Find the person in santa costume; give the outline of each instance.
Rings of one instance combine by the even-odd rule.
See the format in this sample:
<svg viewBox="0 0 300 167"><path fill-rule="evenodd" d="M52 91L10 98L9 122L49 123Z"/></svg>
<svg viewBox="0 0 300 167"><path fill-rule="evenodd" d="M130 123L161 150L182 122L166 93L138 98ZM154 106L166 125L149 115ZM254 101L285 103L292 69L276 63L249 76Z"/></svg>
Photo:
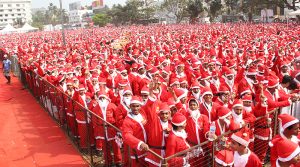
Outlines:
<svg viewBox="0 0 300 167"><path fill-rule="evenodd" d="M298 137L299 131L299 120L296 118L290 115L286 114L281 114L278 116L279 124L279 134L273 137L272 141L269 144L271 148L271 155L270 159L271 163L272 166L276 166L276 161L278 157L277 154L276 148L273 147L275 142L280 138L287 139L293 142L298 145L300 141Z"/></svg>
<svg viewBox="0 0 300 167"><path fill-rule="evenodd" d="M124 143L130 147L130 153L129 157L125 157L125 159L130 159L131 165L129 166L136 167L143 166L148 164L145 162L146 151L150 148L149 147L146 143L147 143L147 137L146 128L145 126L147 122L147 120L146 116L142 110L141 111L142 102L140 98L136 96L133 96L130 102L130 108L129 112L125 118L123 123L122 126L122 135Z"/></svg>
<svg viewBox="0 0 300 167"><path fill-rule="evenodd" d="M169 121L171 115L170 110L170 109L167 103L163 103L159 102L153 92L154 83L152 81L149 86L149 92L150 90L149 98L147 102L143 107L144 110L147 117L146 129L147 135L147 143L150 149L157 153L159 155L163 157L165 157L167 138L172 128L171 124ZM148 162L149 166L161 166L161 160L155 156L153 154L149 153L144 160Z"/></svg>
<svg viewBox="0 0 300 167"><path fill-rule="evenodd" d="M290 167L299 166L300 160L300 149L299 145L290 140L283 138L277 138L277 139L273 141L273 150L274 150L271 155L271 157L278 157L275 161L275 165L272 165L272 167ZM274 154L275 152L275 156Z"/></svg>
<svg viewBox="0 0 300 167"><path fill-rule="evenodd" d="M188 100L188 103L189 107L186 115L187 119L187 124L185 129L188 134L186 141L192 146L198 145L206 141L207 140L205 136L206 134L209 130L209 123L208 118L207 116L200 113L199 108L199 101L193 98L192 98ZM201 153L201 148L198 149L193 153L197 155L193 158L188 161L193 165L190 166L202 166L204 162L202 162L204 157Z"/></svg>
<svg viewBox="0 0 300 167"><path fill-rule="evenodd" d="M200 102L202 101L200 88L200 84L196 81L194 81L191 85L190 87L190 91L188 97L191 96L196 99Z"/></svg>
<svg viewBox="0 0 300 167"><path fill-rule="evenodd" d="M76 91L75 89L74 97L73 97L75 101L76 101L81 105L75 104L74 108L75 114L78 130L78 132L80 140L80 147L83 148L88 148L88 140L91 145L95 144L94 143L94 138L91 132L89 137L87 133L88 131L88 126L91 130L92 129L90 117L89 113L85 110L87 109L91 100L90 96L86 93L86 89L82 83Z"/></svg>
<svg viewBox="0 0 300 167"><path fill-rule="evenodd" d="M67 124L71 131L74 136L74 137L78 137L77 125L75 117L75 114L73 108L74 104L73 103L73 99L72 101L75 91L73 85L73 81L70 79L68 79L66 84L67 86L67 91L66 89L65 94L68 96L64 96L64 102L66 110L66 118Z"/></svg>
<svg viewBox="0 0 300 167"><path fill-rule="evenodd" d="M217 152L216 151L215 158L215 167L230 167L234 165L234 160L233 151L229 150L222 150Z"/></svg>
<svg viewBox="0 0 300 167"><path fill-rule="evenodd" d="M115 113L116 125L118 128L122 128L122 125L125 118L130 111L130 102L132 98L133 94L132 95L132 90L128 87L126 87L122 92L122 94L120 102L118 105L117 110L116 108Z"/></svg>
<svg viewBox="0 0 300 167"><path fill-rule="evenodd" d="M110 126L109 126L104 122L105 121L113 125L115 125L116 121L114 115L115 111L117 107L112 103L111 103L109 98L106 92L103 89L99 91L98 96L98 104L94 107L92 111L98 116L101 117L104 121L98 118L97 117L93 117L94 132L96 141L96 149L99 150L103 149L103 157L105 157L105 164L108 165L112 163L113 161L110 151L111 146L112 147L114 156L114 163L118 165L117 166L121 164L122 160L121 151L116 142L115 143L116 130Z"/></svg>
<svg viewBox="0 0 300 167"><path fill-rule="evenodd" d="M218 118L219 119L215 120L216 130L215 135L218 136L223 134L231 130L236 130L241 127L240 126L240 125L236 123L232 117L232 113L228 108L224 107L219 107L217 110L217 114Z"/></svg>
<svg viewBox="0 0 300 167"><path fill-rule="evenodd" d="M252 152L248 147L248 146L250 142L248 130L247 128L243 128L237 132L232 134L231 137L231 148L234 152L234 166L239 167L262 167L262 164L260 160L257 156L257 155Z"/></svg>
<svg viewBox="0 0 300 167"><path fill-rule="evenodd" d="M242 100L238 99L237 99L233 102L232 109L232 114L234 121L242 127L247 124L253 124L255 122L256 118L253 113L247 112L245 111L243 107L243 103Z"/></svg>
<svg viewBox="0 0 300 167"><path fill-rule="evenodd" d="M172 118L172 122L171 120L172 126L172 130L169 135L167 140L166 147L166 155L164 156L168 157L175 154L176 153L183 151L189 148L190 148L190 146L187 142L186 140L187 138L187 134L185 130L186 124L186 118L182 113L178 112L176 112ZM191 157L187 156L179 156L172 158L168 161L169 166L179 166L188 167L189 165L188 159Z"/></svg>
<svg viewBox="0 0 300 167"><path fill-rule="evenodd" d="M199 109L200 113L206 115L208 118L209 122L213 122L213 121L217 120L217 111L216 111L220 106L212 101L213 94L212 93L211 89L208 87L204 87L201 92L203 101L200 104Z"/></svg>
<svg viewBox="0 0 300 167"><path fill-rule="evenodd" d="M228 109L231 105L230 99L231 101L230 94L231 94L229 90L225 85L221 84L220 88L217 94L218 97L214 102L221 106L228 107Z"/></svg>

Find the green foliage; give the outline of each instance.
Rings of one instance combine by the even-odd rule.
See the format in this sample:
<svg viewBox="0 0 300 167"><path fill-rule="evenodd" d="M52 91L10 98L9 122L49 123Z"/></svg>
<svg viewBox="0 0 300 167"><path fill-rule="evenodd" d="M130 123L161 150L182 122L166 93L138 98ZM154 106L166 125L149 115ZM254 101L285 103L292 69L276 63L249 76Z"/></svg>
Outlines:
<svg viewBox="0 0 300 167"><path fill-rule="evenodd" d="M97 14L93 16L92 19L94 23L94 25L96 25L102 27L106 25L106 24L110 22L110 19L108 15L104 14Z"/></svg>
<svg viewBox="0 0 300 167"><path fill-rule="evenodd" d="M213 0L210 5L210 9L211 19L212 20L216 17L218 13L222 8L221 0Z"/></svg>
<svg viewBox="0 0 300 167"><path fill-rule="evenodd" d="M196 18L198 17L200 13L204 11L203 5L201 1L202 0L189 0L187 10L188 14L189 12L191 22L194 23L195 23Z"/></svg>
<svg viewBox="0 0 300 167"><path fill-rule="evenodd" d="M63 22L66 23L67 23L69 18L68 17L67 11L64 9L61 10L56 6L51 3L50 3L46 11L45 12L39 11L34 14L33 13L32 20L32 25L38 25L40 26L35 26L40 28L43 27L39 25L45 25L50 24L54 25L61 24L61 13L63 16Z"/></svg>

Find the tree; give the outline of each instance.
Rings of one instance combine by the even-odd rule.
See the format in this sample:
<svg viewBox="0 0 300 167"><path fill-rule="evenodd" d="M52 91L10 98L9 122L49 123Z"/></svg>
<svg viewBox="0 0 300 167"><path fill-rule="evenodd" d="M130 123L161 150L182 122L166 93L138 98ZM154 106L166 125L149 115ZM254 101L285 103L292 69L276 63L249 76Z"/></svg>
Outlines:
<svg viewBox="0 0 300 167"><path fill-rule="evenodd" d="M234 10L235 8L237 11L238 7L237 9L238 3L239 0L225 0L225 3L227 7L227 14L232 14L232 13Z"/></svg>
<svg viewBox="0 0 300 167"><path fill-rule="evenodd" d="M176 16L177 20L177 23L180 23L183 19L184 17L188 15L187 11L188 5L189 0L164 0L164 1L161 6L161 8L166 10L170 13L172 13Z"/></svg>
<svg viewBox="0 0 300 167"><path fill-rule="evenodd" d="M218 13L222 8L221 0L213 0L210 5L210 9L211 19L212 20L216 17Z"/></svg>
<svg viewBox="0 0 300 167"><path fill-rule="evenodd" d="M195 23L197 18L198 17L200 13L204 11L202 2L200 1L202 0L189 0L187 10L188 14L189 12L190 18L191 23Z"/></svg>
<svg viewBox="0 0 300 167"><path fill-rule="evenodd" d="M97 25L101 27L105 26L108 22L109 24L110 19L108 15L104 14L97 14L93 16L92 19L94 23L94 25Z"/></svg>

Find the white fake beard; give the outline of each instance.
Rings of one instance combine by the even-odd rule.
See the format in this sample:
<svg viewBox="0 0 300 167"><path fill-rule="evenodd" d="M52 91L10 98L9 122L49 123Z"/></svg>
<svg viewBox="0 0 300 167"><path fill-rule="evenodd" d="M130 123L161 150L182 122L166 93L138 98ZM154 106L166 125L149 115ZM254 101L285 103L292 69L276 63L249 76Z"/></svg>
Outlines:
<svg viewBox="0 0 300 167"><path fill-rule="evenodd" d="M192 91L193 96L198 100L200 100L200 91L197 93L195 93Z"/></svg>
<svg viewBox="0 0 300 167"><path fill-rule="evenodd" d="M190 116L191 114L192 118L197 119L199 115L200 111L199 113L199 110L190 110L189 108Z"/></svg>
<svg viewBox="0 0 300 167"><path fill-rule="evenodd" d="M232 115L236 123L243 123L244 122L243 119L243 115L242 114L238 115L233 111L232 110Z"/></svg>
<svg viewBox="0 0 300 167"><path fill-rule="evenodd" d="M124 97L123 99L124 103L128 106L130 106L131 97Z"/></svg>
<svg viewBox="0 0 300 167"><path fill-rule="evenodd" d="M231 80L225 79L226 83L230 86L232 87L234 84L234 79Z"/></svg>
<svg viewBox="0 0 300 167"><path fill-rule="evenodd" d="M100 87L98 83L93 86L93 87L95 91L100 89Z"/></svg>
<svg viewBox="0 0 300 167"><path fill-rule="evenodd" d="M115 71L109 75L112 77L113 78L117 75Z"/></svg>
<svg viewBox="0 0 300 167"><path fill-rule="evenodd" d="M109 103L110 102L106 99L102 99L104 100L99 100L99 102L98 102L100 107L102 108L100 109L105 109Z"/></svg>
<svg viewBox="0 0 300 167"><path fill-rule="evenodd" d="M247 112L251 112L252 111L252 107L248 107L244 106L243 109Z"/></svg>
<svg viewBox="0 0 300 167"><path fill-rule="evenodd" d="M185 130L184 129L180 131L173 131L175 135L183 138L184 139L188 138L187 137L187 134Z"/></svg>
<svg viewBox="0 0 300 167"><path fill-rule="evenodd" d="M205 81L204 79L205 85L206 86L210 87L210 81L209 83L206 79Z"/></svg>
<svg viewBox="0 0 300 167"><path fill-rule="evenodd" d="M211 80L211 84L213 84L218 87L219 87L220 83L220 80L218 78L217 80L213 79Z"/></svg>
<svg viewBox="0 0 300 167"><path fill-rule="evenodd" d="M121 75L122 77L122 79L128 80L128 75L124 77L125 76Z"/></svg>

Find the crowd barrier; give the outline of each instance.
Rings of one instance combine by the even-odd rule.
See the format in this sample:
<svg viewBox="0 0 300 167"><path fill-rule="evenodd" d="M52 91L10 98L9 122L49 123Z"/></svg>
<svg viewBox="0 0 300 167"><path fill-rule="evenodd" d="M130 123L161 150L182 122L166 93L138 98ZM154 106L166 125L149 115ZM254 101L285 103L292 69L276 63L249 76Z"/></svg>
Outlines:
<svg viewBox="0 0 300 167"><path fill-rule="evenodd" d="M13 72L30 91L33 95L40 103L51 117L56 121L61 128L66 134L90 166L116 166L121 158L123 166L130 166L131 160L126 158L130 153L127 145L123 145L120 151L122 157L118 157L114 152L117 150L115 141L117 134L121 132L113 123L109 123L99 116L72 99L67 94L32 71L25 71L20 64L15 59L13 62ZM229 147L226 141L234 131L229 131L222 135L212 142L208 141L203 142L199 145L192 146L187 150L175 154L169 157L162 157L151 150L148 151L148 154L153 154L161 160L161 166L167 167L169 162L180 157L184 157L188 154L195 155L188 160L191 166L214 166L214 158L215 152ZM268 154L264 160L265 165L269 163L269 147L265 142L260 144L257 140L255 151L253 146L249 148L257 154ZM277 118L278 114L278 110L274 110L269 114L272 119L270 126L272 130L271 137L277 134L278 128ZM256 122L267 118L265 117L257 117ZM253 128L258 128L253 125L244 125ZM175 166L180 166L180 163L175 162Z"/></svg>

